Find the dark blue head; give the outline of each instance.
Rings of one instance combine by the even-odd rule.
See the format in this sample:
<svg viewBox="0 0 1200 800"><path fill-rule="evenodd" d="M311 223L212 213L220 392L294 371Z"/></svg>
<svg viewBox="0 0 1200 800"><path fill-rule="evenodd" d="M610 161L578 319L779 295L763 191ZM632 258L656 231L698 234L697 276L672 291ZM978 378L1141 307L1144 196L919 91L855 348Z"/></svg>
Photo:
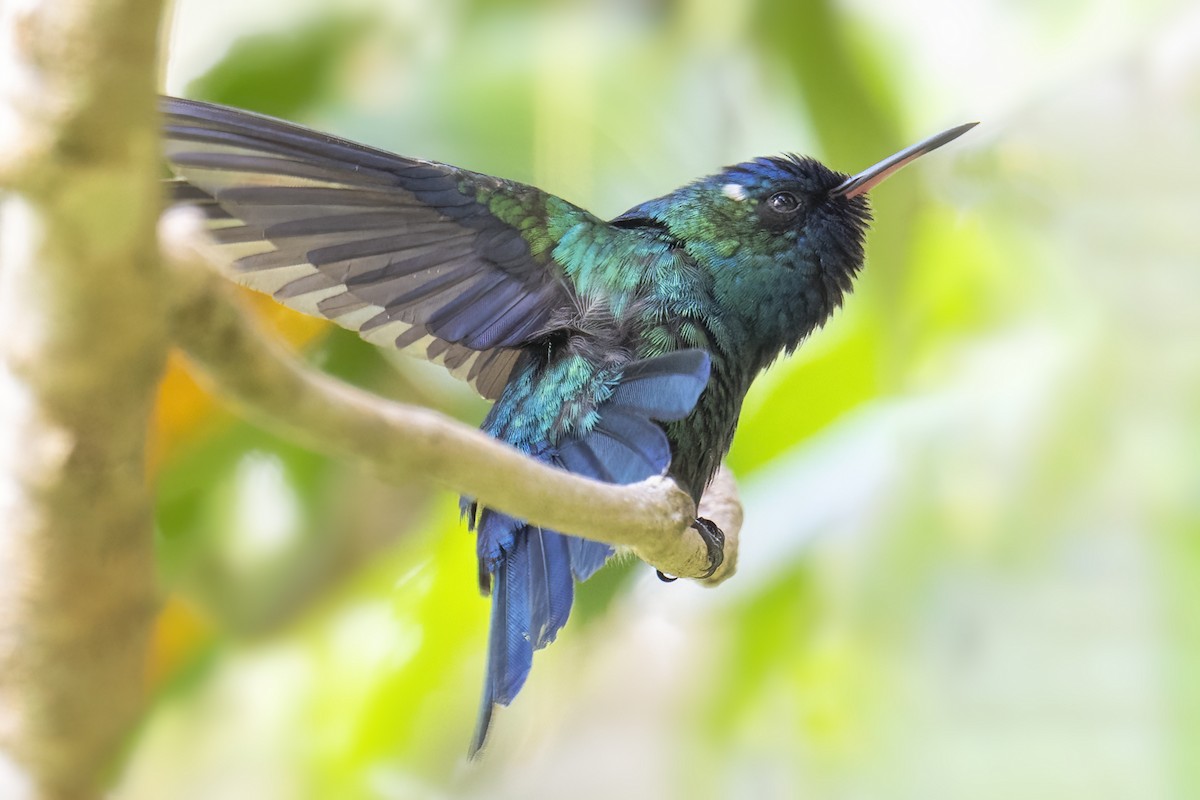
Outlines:
<svg viewBox="0 0 1200 800"><path fill-rule="evenodd" d="M863 240L870 216L865 196L846 197L833 191L848 179L811 158L788 156L763 158L737 164L627 212L615 221L623 225L650 225L665 229L709 276L714 299L725 319L770 360L782 349L792 349L841 303L864 259Z"/></svg>
<svg viewBox="0 0 1200 800"><path fill-rule="evenodd" d="M635 208L615 220L617 225L658 227L679 243L710 279L713 298L720 312L748 344L753 344L765 363L783 350L790 351L841 304L864 260L864 235L871 218L865 193L905 164L962 134L971 124L944 132L907 149L852 177L830 169L814 159L796 156L767 157L737 164Z"/></svg>
<svg viewBox="0 0 1200 800"><path fill-rule="evenodd" d="M790 155L782 157L767 157L729 167L718 174L698 182L692 187L727 224L722 227L726 236L733 229L738 230L743 266L773 271L774 291L800 290L805 319L800 321L800 338L818 325L841 303L863 263L865 235L871 216L866 196L860 193L849 197L834 191L849 178L811 158ZM723 249L730 250L727 239Z"/></svg>

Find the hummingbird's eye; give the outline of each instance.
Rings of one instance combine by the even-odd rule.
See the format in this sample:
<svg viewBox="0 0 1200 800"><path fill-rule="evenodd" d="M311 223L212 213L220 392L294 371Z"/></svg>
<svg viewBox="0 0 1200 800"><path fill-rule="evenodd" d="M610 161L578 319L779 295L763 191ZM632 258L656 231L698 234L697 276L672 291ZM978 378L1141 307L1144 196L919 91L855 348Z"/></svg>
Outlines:
<svg viewBox="0 0 1200 800"><path fill-rule="evenodd" d="M795 194L788 192L779 192L770 196L767 201L768 206L774 211L781 214L789 214L795 211L799 205L799 201Z"/></svg>

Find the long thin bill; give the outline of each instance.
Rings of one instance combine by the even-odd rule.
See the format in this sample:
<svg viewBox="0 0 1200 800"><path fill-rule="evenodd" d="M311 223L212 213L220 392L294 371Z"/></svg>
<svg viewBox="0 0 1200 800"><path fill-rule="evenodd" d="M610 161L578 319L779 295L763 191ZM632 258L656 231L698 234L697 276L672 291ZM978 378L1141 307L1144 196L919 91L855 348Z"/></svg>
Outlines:
<svg viewBox="0 0 1200 800"><path fill-rule="evenodd" d="M909 163L957 138L979 123L971 122L944 131L909 147L885 159L846 180L831 191L829 195L839 195L849 198L864 194Z"/></svg>

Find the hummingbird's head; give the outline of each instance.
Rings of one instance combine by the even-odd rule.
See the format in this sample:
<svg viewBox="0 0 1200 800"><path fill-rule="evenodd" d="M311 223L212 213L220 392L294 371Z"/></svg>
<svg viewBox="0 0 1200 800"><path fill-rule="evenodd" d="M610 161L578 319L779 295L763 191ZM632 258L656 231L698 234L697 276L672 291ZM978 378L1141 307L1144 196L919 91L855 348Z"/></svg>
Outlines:
<svg viewBox="0 0 1200 800"><path fill-rule="evenodd" d="M765 365L782 350L792 350L839 306L863 263L865 233L871 217L865 195L843 196L834 191L849 177L828 168L813 158L785 156L760 158L732 166L632 210L613 222L618 225L661 228L707 277L712 297L720 308L724 321L742 332L753 353L746 358Z"/></svg>
<svg viewBox="0 0 1200 800"><path fill-rule="evenodd" d="M713 222L703 238L715 239L716 250L739 269L773 271L776 291L788 283L804 295L804 305L822 319L839 305L864 261L864 238L871 216L865 192L847 196L836 191L850 176L832 170L813 158L788 155L760 158L729 167L695 185L700 205L708 206L703 215Z"/></svg>
<svg viewBox="0 0 1200 800"><path fill-rule="evenodd" d="M766 157L737 164L634 209L613 221L619 226L657 226L678 242L696 264L711 275L713 296L736 317L741 319L750 337L762 343L768 359L781 349L790 351L839 306L863 263L865 233L871 219L866 193L909 162L963 134L973 123L943 132L906 149L852 177L835 171L814 159L800 156Z"/></svg>

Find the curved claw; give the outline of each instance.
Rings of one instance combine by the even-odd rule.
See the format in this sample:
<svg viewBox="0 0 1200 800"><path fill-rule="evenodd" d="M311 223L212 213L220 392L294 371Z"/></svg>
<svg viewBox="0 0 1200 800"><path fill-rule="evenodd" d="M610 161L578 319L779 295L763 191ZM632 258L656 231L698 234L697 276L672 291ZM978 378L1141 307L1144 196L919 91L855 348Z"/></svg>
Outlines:
<svg viewBox="0 0 1200 800"><path fill-rule="evenodd" d="M698 578L706 579L712 576L724 561L724 552L725 536L723 531L712 521L704 518L696 518L692 525L698 532L705 543L709 560L709 568Z"/></svg>
<svg viewBox="0 0 1200 800"><path fill-rule="evenodd" d="M724 561L725 534L713 521L703 518L696 518L691 527L696 529L705 543L709 560L709 568L697 578L702 580L711 577ZM656 568L656 575L662 582L667 583L675 582L679 577L669 575Z"/></svg>

